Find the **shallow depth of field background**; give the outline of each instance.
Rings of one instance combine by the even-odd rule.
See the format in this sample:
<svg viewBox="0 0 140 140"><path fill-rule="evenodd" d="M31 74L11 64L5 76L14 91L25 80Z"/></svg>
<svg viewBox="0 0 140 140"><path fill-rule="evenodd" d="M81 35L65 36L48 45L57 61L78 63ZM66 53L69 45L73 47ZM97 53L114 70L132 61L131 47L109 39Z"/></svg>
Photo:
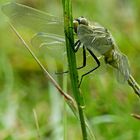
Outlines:
<svg viewBox="0 0 140 140"><path fill-rule="evenodd" d="M39 126L39 130L42 140L61 140L65 138L68 140L82 140L81 136L80 125L57 91L43 74L39 67L7 24L7 19L0 10L0 140L33 140L38 138L33 110L35 110L37 115ZM116 81L114 73L110 67L105 70L101 70L101 72L96 72L86 77L81 86L81 90L84 95L85 101L85 112L94 133L98 140L140 140L140 121L135 119L130 115L134 113L140 114L140 102L136 95L132 93L134 92L126 83L121 85ZM128 56L131 67L131 71L136 81L140 83L140 5L140 0L82 0L73 0L73 17L83 16L87 18L91 21L93 20L98 22L110 30L114 37L121 51ZM57 59L51 57L44 51L34 49L42 62L54 77L60 84L62 86L66 87L66 78L70 79L67 75L59 76L58 77L54 74L56 70L62 71L62 63ZM62 7L61 0L39 0L41 1L33 0L19 0L18 2L26 4L36 8L50 13L57 16L62 16ZM26 28L19 29L28 43L31 36L32 32ZM0 5L4 4L7 0L0 0ZM68 93L71 94L70 84L68 84Z"/></svg>

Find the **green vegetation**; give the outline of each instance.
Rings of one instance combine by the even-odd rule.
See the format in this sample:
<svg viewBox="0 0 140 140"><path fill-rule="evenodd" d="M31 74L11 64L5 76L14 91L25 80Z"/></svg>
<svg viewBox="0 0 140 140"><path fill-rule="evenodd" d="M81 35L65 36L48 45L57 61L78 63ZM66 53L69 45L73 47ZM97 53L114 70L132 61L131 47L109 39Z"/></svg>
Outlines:
<svg viewBox="0 0 140 140"><path fill-rule="evenodd" d="M79 123L67 106L61 96L59 96L58 92L45 76L39 67L7 24L5 17L0 10L0 23L0 65L0 139L7 140L18 140L16 139L25 140L43 139L60 140L64 139L67 140L82 140L82 135ZM105 71L101 67L98 72L96 72L84 78L80 90L84 96L85 113L93 132L98 140L140 140L140 121L131 116L132 113L140 114L140 102L137 96L133 94L133 90L126 84L122 84L117 83L112 68L108 67ZM139 16L140 10L139 6L140 4L139 0L132 1L106 0L98 1L87 0L85 1L77 0L72 1L73 11L73 17L76 18L82 15L91 21L96 21L109 29L113 35L120 50L128 56L130 62L132 74L137 82L140 83L140 72L139 74L140 66L140 59L139 55L140 49L140 43L139 39L140 33L140 18ZM64 71L68 69L64 64L66 60L64 61L59 52L59 50L48 54L46 48L37 48L31 47L37 56L46 67L51 74L58 82L62 88L70 94L72 94L72 91L69 78L69 74L67 74L56 76L55 71ZM36 8L50 13L57 16L63 16L62 1L49 1L49 0L37 2L22 0L23 4L28 4ZM35 32L27 28L17 26L16 28L21 34L28 44L30 44L30 40ZM0 0L0 5L4 4L7 1ZM80 59L78 55L77 60L80 64ZM39 127L37 129L36 123L38 123ZM84 71L80 70L80 75Z"/></svg>

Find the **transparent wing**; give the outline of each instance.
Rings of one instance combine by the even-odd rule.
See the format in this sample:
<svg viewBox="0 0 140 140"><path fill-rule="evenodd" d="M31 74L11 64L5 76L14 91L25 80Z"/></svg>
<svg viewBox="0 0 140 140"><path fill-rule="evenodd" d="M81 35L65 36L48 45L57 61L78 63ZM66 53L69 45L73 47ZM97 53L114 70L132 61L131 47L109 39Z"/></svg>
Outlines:
<svg viewBox="0 0 140 140"><path fill-rule="evenodd" d="M40 50L39 52L43 51L42 52L44 53L45 52L47 53L44 55L50 56L54 58L58 61L64 65L62 66L66 65L67 67L67 59L66 52L65 41L64 37L59 35L47 33L42 32L40 33L35 34L31 41L32 46L35 47ZM80 70L78 70L80 76L81 75L85 73L93 68L97 65L95 61L93 60L92 56L87 53L87 66ZM77 62L77 67L81 66L83 62L83 58L82 53L83 49L81 47L76 54ZM97 72L99 74L104 73L105 69L106 68L102 58L101 60L100 58L101 66L100 71ZM94 73L92 74L96 74L96 72L92 72ZM67 70L66 68L64 71Z"/></svg>
<svg viewBox="0 0 140 140"><path fill-rule="evenodd" d="M91 26L79 25L78 28L77 33L78 31L78 37L80 40L87 48L96 50L97 51L101 54L104 54L105 53L112 48L113 50L113 40L109 32L103 27L94 27L94 28Z"/></svg>
<svg viewBox="0 0 140 140"><path fill-rule="evenodd" d="M128 57L123 54L121 54L118 60L118 65L117 76L116 74L117 78L117 81L121 83L123 83L127 80L129 79L130 74L130 70L129 63L127 58Z"/></svg>
<svg viewBox="0 0 140 140"><path fill-rule="evenodd" d="M62 20L50 14L42 12L33 8L20 4L16 3L12 2L14 3L8 3L2 6L2 10L6 16L8 16L13 24L13 25L17 24L19 25L23 25L35 30L37 32L47 31L48 32L55 33L57 32L62 34L63 32L63 24Z"/></svg>
<svg viewBox="0 0 140 140"><path fill-rule="evenodd" d="M32 39L31 42L32 46L37 48L44 52L46 52L46 55L50 55L52 57L56 58L58 60L64 62L61 60L66 59L65 41L64 37L59 35L47 33L41 32L36 34L35 34Z"/></svg>

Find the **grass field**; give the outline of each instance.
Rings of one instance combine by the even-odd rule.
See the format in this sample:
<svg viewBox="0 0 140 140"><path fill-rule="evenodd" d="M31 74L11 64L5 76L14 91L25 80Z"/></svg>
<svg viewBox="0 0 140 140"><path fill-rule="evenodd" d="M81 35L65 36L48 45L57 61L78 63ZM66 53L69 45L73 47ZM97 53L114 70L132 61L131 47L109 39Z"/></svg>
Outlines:
<svg viewBox="0 0 140 140"><path fill-rule="evenodd" d="M81 140L82 136L79 122L75 117L72 112L66 104L63 98L45 76L42 71L11 29L7 23L7 19L0 10L0 92L0 140L32 140L36 139L45 140ZM110 66L103 71L101 66L99 71L87 76L83 81L81 86L81 90L83 94L85 103L85 113L94 134L97 140L140 140L140 120L136 119L131 116L132 113L140 114L140 103L139 98L135 95L133 90L126 84L119 84L116 80L113 70ZM92 21L96 21L110 30L114 37L119 48L129 59L132 74L137 82L140 83L140 72L139 74L140 66L140 38L139 40L140 32L140 1L138 0L133 1L129 0L88 0L84 1L80 0L73 0L73 18L83 16ZM56 50L51 54L47 54L47 50L43 48L41 49L32 47L32 49L54 78L60 85L66 91L70 94L72 94L70 83L69 74L58 76L54 73L57 71L63 71L68 68L62 64L67 60L62 60L62 55ZM18 2L30 5L40 10L45 11L57 16L63 16L62 4L61 0L56 0L52 1L46 0L36 1L19 0ZM35 31L29 28L23 27L16 27L28 44ZM5 0L0 0L0 6L6 2ZM39 128L36 127L36 122L38 122ZM80 61L79 56L76 61ZM30 25L34 26L35 22Z"/></svg>

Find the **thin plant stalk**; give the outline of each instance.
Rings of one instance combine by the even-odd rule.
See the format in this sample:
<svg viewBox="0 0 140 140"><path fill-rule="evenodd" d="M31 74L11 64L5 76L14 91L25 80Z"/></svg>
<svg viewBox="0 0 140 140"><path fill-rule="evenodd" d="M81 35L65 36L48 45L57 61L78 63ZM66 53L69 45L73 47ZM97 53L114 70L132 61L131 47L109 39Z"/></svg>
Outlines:
<svg viewBox="0 0 140 140"><path fill-rule="evenodd" d="M72 4L71 0L62 0L63 7L64 19L64 26L65 36L66 44L67 54L69 69L70 77L71 81L72 89L73 94L77 103L79 115L79 117L81 125L83 140L87 140L88 138L86 127L86 124L84 112L84 105L83 96L81 92L79 91L78 84L78 73L76 67L76 59L75 54L73 50L74 44L73 27L72 9Z"/></svg>
<svg viewBox="0 0 140 140"><path fill-rule="evenodd" d="M37 134L38 138L37 136L38 140L41 140L41 138L39 130L40 129L39 126L37 115L36 110L34 108L33 111L35 121L37 132Z"/></svg>

